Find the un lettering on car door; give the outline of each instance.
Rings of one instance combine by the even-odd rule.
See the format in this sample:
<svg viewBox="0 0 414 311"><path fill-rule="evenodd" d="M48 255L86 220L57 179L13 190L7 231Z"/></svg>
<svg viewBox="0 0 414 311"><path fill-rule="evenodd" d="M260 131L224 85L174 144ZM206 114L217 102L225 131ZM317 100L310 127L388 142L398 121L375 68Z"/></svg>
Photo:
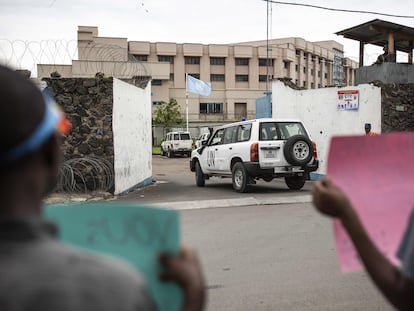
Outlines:
<svg viewBox="0 0 414 311"><path fill-rule="evenodd" d="M210 169L214 168L215 162L215 152L214 147L213 149L212 147L208 149L207 154L207 161L206 161L209 168Z"/></svg>

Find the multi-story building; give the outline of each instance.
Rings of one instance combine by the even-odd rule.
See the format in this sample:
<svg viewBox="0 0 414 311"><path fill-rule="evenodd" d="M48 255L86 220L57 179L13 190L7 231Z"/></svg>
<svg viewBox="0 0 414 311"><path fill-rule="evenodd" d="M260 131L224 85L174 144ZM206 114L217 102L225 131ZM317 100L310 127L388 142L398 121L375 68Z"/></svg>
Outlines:
<svg viewBox="0 0 414 311"><path fill-rule="evenodd" d="M186 43L129 41L125 38L116 38L98 37L98 27L78 26L78 60L73 60L71 65L38 65L38 78L49 76L51 72L57 71L64 77L90 77L99 72L122 79L145 77L152 77L152 102L154 107L174 97L181 106L183 113L186 108L186 73L202 80L212 82L212 94L206 97L188 93L189 122L218 121L228 121L237 120L242 117L255 118L256 99L263 96L266 91L271 91L271 79L288 78L300 88L312 89L336 85L336 86L353 85L355 81L355 70L358 64L350 59L344 58L343 46L335 41L309 42L301 38L289 38L226 44L206 44Z"/></svg>

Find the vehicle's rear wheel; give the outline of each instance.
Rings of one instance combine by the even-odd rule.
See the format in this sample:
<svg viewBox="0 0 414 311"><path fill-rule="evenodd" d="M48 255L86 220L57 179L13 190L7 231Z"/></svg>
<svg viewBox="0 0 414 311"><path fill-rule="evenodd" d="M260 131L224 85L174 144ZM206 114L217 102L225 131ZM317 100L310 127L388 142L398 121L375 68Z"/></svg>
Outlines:
<svg viewBox="0 0 414 311"><path fill-rule="evenodd" d="M195 164L195 172L196 184L198 187L202 187L205 186L205 176L202 171L201 167L198 161Z"/></svg>
<svg viewBox="0 0 414 311"><path fill-rule="evenodd" d="M236 192L243 193L248 191L248 183L249 177L244 166L242 162L238 162L233 166L232 171L232 181L233 187Z"/></svg>
<svg viewBox="0 0 414 311"><path fill-rule="evenodd" d="M304 165L310 161L313 155L314 150L313 149L313 145L311 141L305 136L301 135L296 135L291 137L287 140L283 150L286 161L293 165L297 165L299 166Z"/></svg>
<svg viewBox="0 0 414 311"><path fill-rule="evenodd" d="M168 158L173 158L174 156L174 154L172 150L170 148L167 153Z"/></svg>
<svg viewBox="0 0 414 311"><path fill-rule="evenodd" d="M305 183L305 177L303 176L286 176L285 179L286 184L290 190L298 190L302 189Z"/></svg>

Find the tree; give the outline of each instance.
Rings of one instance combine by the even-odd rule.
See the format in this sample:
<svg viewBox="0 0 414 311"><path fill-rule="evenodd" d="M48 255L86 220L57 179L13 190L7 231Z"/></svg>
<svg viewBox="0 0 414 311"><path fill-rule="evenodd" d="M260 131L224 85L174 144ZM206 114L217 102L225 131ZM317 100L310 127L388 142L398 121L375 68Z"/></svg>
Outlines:
<svg viewBox="0 0 414 311"><path fill-rule="evenodd" d="M174 98L170 98L168 103L163 101L160 107L156 108L155 112L155 116L153 120L153 124L162 125L167 128L170 129L173 125L182 124L184 120L182 116L181 117L180 107L177 102Z"/></svg>

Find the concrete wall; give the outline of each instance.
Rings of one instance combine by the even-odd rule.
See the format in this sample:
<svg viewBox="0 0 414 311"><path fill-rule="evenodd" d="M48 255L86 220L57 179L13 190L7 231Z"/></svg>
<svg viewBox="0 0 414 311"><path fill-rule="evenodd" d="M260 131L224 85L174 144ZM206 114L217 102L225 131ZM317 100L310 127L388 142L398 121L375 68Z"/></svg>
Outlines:
<svg viewBox="0 0 414 311"><path fill-rule="evenodd" d="M146 185L152 182L152 139L151 116L151 87L149 82L144 90L114 78L113 99L113 126L114 150L115 194L123 193L138 187Z"/></svg>
<svg viewBox="0 0 414 311"><path fill-rule="evenodd" d="M414 83L414 66L410 64L392 63L384 63L376 65L363 67L356 70L356 84L370 83L370 82L378 80L385 84L403 84Z"/></svg>
<svg viewBox="0 0 414 311"><path fill-rule="evenodd" d="M366 84L353 87L337 88L324 88L312 90L295 90L290 88L280 81L274 81L272 85L272 105L273 117L278 118L296 118L302 120L310 133L312 140L316 142L320 167L317 173L326 174L328 152L331 138L338 135L364 135L364 123L371 123L373 132L381 133L381 88ZM359 110L337 110L338 96L338 90L349 90L347 89L359 90Z"/></svg>

